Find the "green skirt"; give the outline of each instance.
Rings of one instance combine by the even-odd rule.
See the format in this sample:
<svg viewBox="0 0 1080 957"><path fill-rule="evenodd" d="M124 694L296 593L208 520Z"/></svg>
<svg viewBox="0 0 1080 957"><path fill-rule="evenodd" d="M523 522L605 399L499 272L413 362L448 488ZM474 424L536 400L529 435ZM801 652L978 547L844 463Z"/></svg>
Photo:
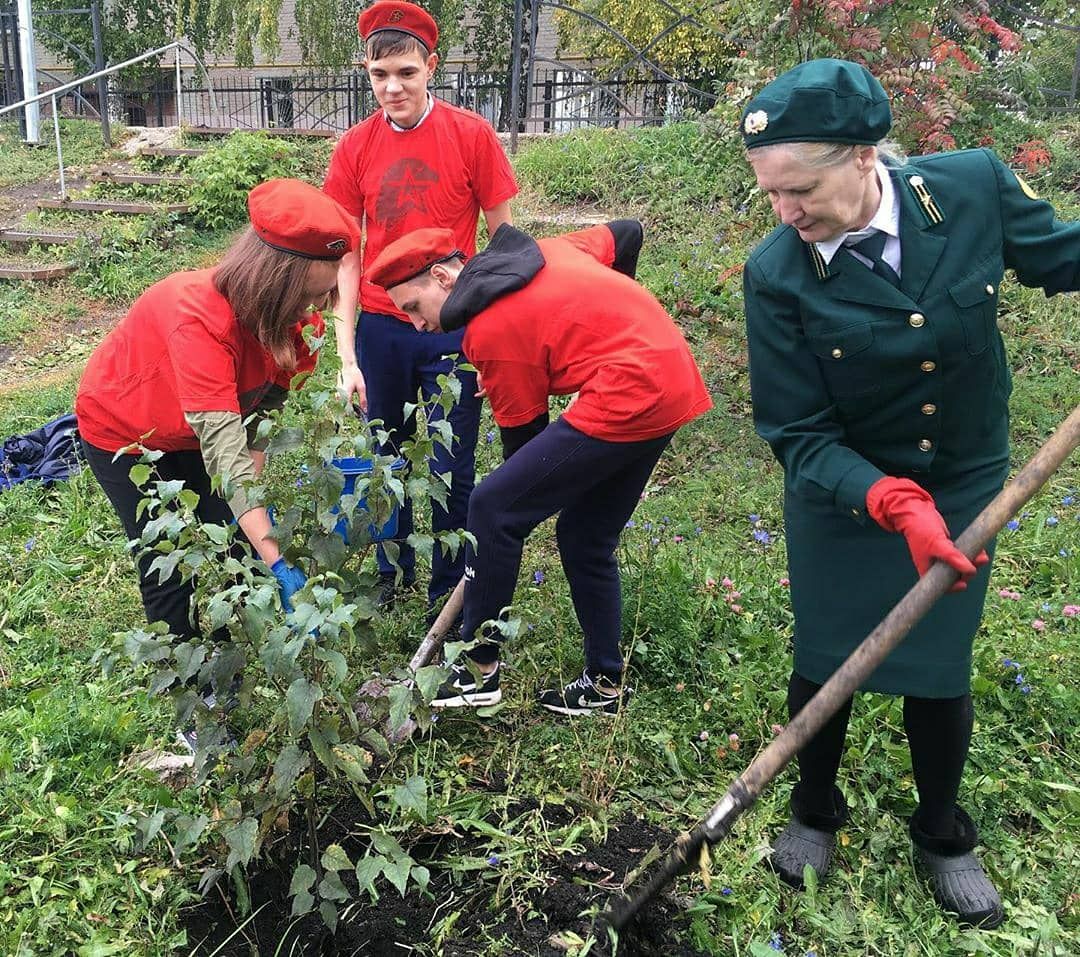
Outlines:
<svg viewBox="0 0 1080 957"><path fill-rule="evenodd" d="M823 684L917 581L918 577L903 535L885 532L869 517L863 525L833 507L800 499L788 491L785 496L785 523L791 594L795 620L794 671L810 681ZM933 698L951 698L969 693L973 639L981 620L991 565L983 567L963 592L945 594L866 681L861 690ZM1001 488L1006 473L997 468L934 487L924 477L915 479L933 495L954 538L962 532ZM987 550L993 556L993 542Z"/></svg>

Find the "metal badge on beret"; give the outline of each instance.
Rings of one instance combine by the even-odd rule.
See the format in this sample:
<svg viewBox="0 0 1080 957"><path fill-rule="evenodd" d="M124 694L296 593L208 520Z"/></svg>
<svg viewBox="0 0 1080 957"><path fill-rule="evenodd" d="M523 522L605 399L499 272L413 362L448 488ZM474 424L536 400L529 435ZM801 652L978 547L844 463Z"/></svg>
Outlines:
<svg viewBox="0 0 1080 957"><path fill-rule="evenodd" d="M744 121L744 132L748 135L754 135L763 132L768 126L769 117L766 111L761 110L746 114Z"/></svg>

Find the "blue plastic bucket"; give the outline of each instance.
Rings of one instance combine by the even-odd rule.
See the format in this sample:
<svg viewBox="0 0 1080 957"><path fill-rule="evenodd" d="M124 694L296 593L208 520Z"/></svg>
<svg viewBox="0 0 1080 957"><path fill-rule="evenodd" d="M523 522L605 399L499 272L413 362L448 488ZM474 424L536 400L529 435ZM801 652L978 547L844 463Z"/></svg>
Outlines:
<svg viewBox="0 0 1080 957"><path fill-rule="evenodd" d="M370 459L347 457L332 459L329 464L341 471L344 477L342 496L355 494L356 481L359 477L371 474L373 464ZM398 519L399 507L395 502L391 514L383 526L377 527L373 524L368 527L372 541L378 542L394 538L398 530ZM348 520L343 517L334 529L344 540L348 541ZM391 465L391 472L398 473L403 471L407 464L404 459L398 458ZM356 509L366 509L366 498L361 497L356 504ZM331 510L337 512L338 506Z"/></svg>

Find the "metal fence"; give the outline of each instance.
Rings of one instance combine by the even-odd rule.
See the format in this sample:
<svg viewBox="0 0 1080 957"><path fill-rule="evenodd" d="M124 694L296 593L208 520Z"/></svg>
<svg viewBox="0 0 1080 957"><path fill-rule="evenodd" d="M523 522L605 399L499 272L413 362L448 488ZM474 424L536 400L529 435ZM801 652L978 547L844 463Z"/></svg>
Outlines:
<svg viewBox="0 0 1080 957"><path fill-rule="evenodd" d="M179 114L188 125L250 129L278 127L343 131L369 115L378 106L364 70L340 74L299 73L265 76L230 74L213 76L211 92L200 74L184 75ZM534 70L526 115L519 127L519 132L562 132L582 126L627 126L656 125L683 115L690 109L707 109L711 102L708 96L666 81L625 79L603 86L584 72L569 68ZM431 87L434 94L449 103L481 114L500 131L508 131L510 122L508 79L506 75L460 69L443 73ZM113 89L110 93L114 115L120 114L129 125L174 126L178 115L174 82L171 74L145 87ZM87 99L96 107L95 95L86 90Z"/></svg>

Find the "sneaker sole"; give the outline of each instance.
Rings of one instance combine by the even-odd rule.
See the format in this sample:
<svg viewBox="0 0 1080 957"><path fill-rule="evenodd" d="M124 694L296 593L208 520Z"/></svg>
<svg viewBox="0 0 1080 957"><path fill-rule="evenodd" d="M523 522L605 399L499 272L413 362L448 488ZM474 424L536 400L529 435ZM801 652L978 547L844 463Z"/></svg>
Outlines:
<svg viewBox="0 0 1080 957"><path fill-rule="evenodd" d="M568 716L581 716L599 714L610 716L614 716L618 713L618 709L613 711L608 710L601 706L594 708L577 708L565 706L552 705L540 702L542 707L552 713Z"/></svg>
<svg viewBox="0 0 1080 957"><path fill-rule="evenodd" d="M492 692L482 693L470 693L451 698L439 700L433 700L429 706L436 709L474 707L484 707L499 703L502 697L500 688Z"/></svg>

